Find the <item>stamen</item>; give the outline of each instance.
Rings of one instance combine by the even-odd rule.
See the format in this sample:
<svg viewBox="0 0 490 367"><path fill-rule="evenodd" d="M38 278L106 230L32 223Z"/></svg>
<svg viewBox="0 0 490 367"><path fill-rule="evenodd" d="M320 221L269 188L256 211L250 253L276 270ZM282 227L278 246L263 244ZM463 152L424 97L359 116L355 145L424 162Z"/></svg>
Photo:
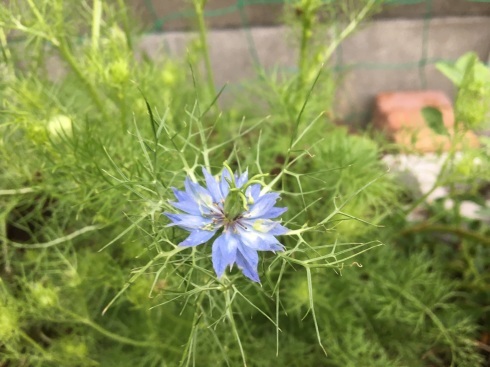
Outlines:
<svg viewBox="0 0 490 367"><path fill-rule="evenodd" d="M248 230L248 227L242 223L238 221L236 221L236 224L240 226L242 229L247 230Z"/></svg>

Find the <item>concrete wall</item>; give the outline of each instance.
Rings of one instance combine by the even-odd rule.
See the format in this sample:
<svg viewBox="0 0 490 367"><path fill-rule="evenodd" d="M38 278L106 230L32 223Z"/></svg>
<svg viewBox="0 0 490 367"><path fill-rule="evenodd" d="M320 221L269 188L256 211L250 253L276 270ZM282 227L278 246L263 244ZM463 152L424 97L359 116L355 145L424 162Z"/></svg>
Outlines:
<svg viewBox="0 0 490 367"><path fill-rule="evenodd" d="M337 112L342 120L355 122L368 120L374 96L379 92L396 90L440 89L453 96L453 87L435 68L433 60L453 60L468 51L476 51L482 59L487 60L490 50L490 17L468 17L447 17L433 18L428 22L422 19L403 19L383 18L372 21L342 44L335 59L340 59L342 68L345 72L342 84L338 92ZM296 56L295 50L287 39L288 31L284 26L275 27L255 27L248 29L212 29L209 34L209 43L212 63L218 88L225 83L236 84L255 77L250 47L254 47L262 65L268 68L278 66L294 71ZM188 32L168 32L148 35L141 40L141 50L153 58L166 53L181 55L185 52L187 42L195 35ZM426 65L420 64L423 59L428 61Z"/></svg>
<svg viewBox="0 0 490 367"><path fill-rule="evenodd" d="M207 19L208 26L212 28L236 28L244 26L263 26L280 25L284 6L289 0L208 0L206 5ZM398 18L422 18L426 16L435 17L472 16L490 16L490 3L483 0L393 0L385 5L379 13L375 15L375 19ZM127 2L133 12L148 29L163 31L180 30L189 30L195 27L191 1L183 0L128 0Z"/></svg>
<svg viewBox="0 0 490 367"><path fill-rule="evenodd" d="M433 60L454 60L468 51L475 51L482 60L488 60L490 49L490 17L450 17L432 19L429 23L419 20L387 20L371 22L369 26L346 41L342 48L344 62L355 66L347 73L339 92L340 111L345 115L356 113L361 116L368 114L375 94L384 91L427 89L438 89L453 97L454 87L435 67ZM428 61L426 65L418 63L424 59ZM427 32L426 44L424 44L424 32Z"/></svg>

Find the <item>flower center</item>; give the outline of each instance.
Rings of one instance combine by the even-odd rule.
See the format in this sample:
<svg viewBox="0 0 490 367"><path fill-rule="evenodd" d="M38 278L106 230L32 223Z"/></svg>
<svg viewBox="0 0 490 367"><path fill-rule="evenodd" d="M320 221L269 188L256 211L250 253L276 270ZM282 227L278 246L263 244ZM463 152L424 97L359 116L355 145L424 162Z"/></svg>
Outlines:
<svg viewBox="0 0 490 367"><path fill-rule="evenodd" d="M225 200L224 207L224 214L226 223L231 223L235 221L241 217L246 208L244 208L244 204L242 199L243 193L241 193L239 189L236 188L232 189L231 188L229 193Z"/></svg>

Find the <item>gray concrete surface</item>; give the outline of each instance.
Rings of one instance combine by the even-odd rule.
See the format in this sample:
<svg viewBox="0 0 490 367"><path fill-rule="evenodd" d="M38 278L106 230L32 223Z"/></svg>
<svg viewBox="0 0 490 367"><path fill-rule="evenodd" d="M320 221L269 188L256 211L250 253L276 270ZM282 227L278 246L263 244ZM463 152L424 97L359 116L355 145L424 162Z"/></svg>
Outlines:
<svg viewBox="0 0 490 367"><path fill-rule="evenodd" d="M490 50L490 17L451 17L447 18L436 18L427 23L420 19L380 19L371 22L361 30L343 43L334 59L341 60L343 80L338 92L337 101L337 111L341 120L358 122L368 120L374 96L381 91L410 90L426 88L443 90L452 97L454 91L452 86L435 68L431 61L426 65L418 65L419 61L425 59L429 60L442 59L453 60L468 51L475 51L483 60L487 60ZM255 48L261 64L268 70L277 66L294 72L296 57L295 48L288 38L288 29L284 27L256 27L248 29L213 30L209 32L209 43L211 56L217 87L227 83L235 85L254 78L256 75L250 49ZM145 36L141 41L140 50L155 58L166 55L183 55L186 49L186 43L196 35L185 32L170 32L162 34L153 34ZM424 32L426 32L426 44L424 44Z"/></svg>
<svg viewBox="0 0 490 367"><path fill-rule="evenodd" d="M248 0L208 0L205 8L208 13L207 20L208 26L212 28L234 28L246 26L263 26L280 25L284 7L282 3L288 0L264 0L260 1ZM375 15L375 18L412 18L460 16L490 16L490 3L483 0L398 0L384 5L381 12ZM128 0L127 2L132 12L147 29L154 29L155 24L158 30L168 31L173 30L189 30L195 28L195 21L192 14L192 6L191 1L177 0ZM339 3L346 0L336 0Z"/></svg>
<svg viewBox="0 0 490 367"><path fill-rule="evenodd" d="M344 63L358 65L345 75L344 82L339 90L340 112L349 114L356 113L362 115L368 113L374 95L382 91L429 89L442 90L452 97L454 96L454 89L451 83L437 71L432 60L455 60L464 53L471 51L476 52L482 60L487 60L490 52L490 17L433 18L428 24L426 43L424 48L424 20L391 20L374 22L345 42L342 49ZM418 62L425 59L429 61L427 65L417 65Z"/></svg>

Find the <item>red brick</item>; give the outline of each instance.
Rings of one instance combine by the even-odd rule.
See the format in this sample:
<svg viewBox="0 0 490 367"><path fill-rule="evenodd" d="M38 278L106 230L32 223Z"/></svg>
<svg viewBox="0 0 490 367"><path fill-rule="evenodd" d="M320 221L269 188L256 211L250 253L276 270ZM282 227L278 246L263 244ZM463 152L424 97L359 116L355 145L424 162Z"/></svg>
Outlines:
<svg viewBox="0 0 490 367"><path fill-rule="evenodd" d="M404 147L410 148L423 152L431 152L449 149L450 142L448 137L439 135L433 132L427 125L421 113L422 108L430 106L438 108L441 112L443 116L443 122L450 134L452 134L454 125L454 114L450 99L444 93L437 91L414 91L410 92L394 92L380 93L376 98L376 103L374 117L374 123L375 127L385 132L390 139ZM478 140L475 134L469 131L464 140L463 145L478 146Z"/></svg>

